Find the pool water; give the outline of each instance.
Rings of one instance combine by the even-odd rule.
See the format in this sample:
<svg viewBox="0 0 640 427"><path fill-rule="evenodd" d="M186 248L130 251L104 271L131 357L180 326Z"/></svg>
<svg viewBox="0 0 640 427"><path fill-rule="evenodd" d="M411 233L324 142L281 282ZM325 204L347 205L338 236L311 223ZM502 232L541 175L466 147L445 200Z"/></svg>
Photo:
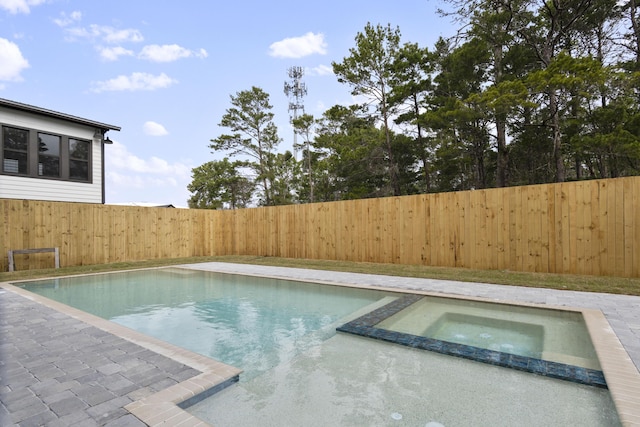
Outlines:
<svg viewBox="0 0 640 427"><path fill-rule="evenodd" d="M408 307L382 320L376 327L475 347L597 370L601 369L591 338L581 313L569 311L503 304L498 304L481 301L426 296Z"/></svg>
<svg viewBox="0 0 640 427"><path fill-rule="evenodd" d="M239 381L246 381L335 334L335 327L350 314L393 295L387 292L226 274L173 268L55 279L27 283L25 289L217 360L244 370Z"/></svg>
<svg viewBox="0 0 640 427"><path fill-rule="evenodd" d="M543 353L544 328L539 325L456 313L445 313L432 325L423 332L424 336L445 341L469 345L486 349L536 358L541 358Z"/></svg>
<svg viewBox="0 0 640 427"><path fill-rule="evenodd" d="M244 370L239 382L185 409L203 420L217 426L346 425L377 425L381 426L548 425L619 426L620 422L608 390L549 378L347 334L336 334L336 327L381 309L402 298L397 293L383 291L233 275L179 268L161 269L44 280L19 284L28 290ZM445 338L455 338L454 323L469 324L473 316L487 318L486 313L465 312L463 316L449 315L450 309L434 314L433 322L416 321L410 312L419 313L419 304L412 304L408 311L403 310L386 326L421 333L430 328ZM537 353L540 339L537 333L529 333L522 347ZM487 332L487 327L498 327L483 320L485 333L498 334L498 330ZM519 329L523 321L511 319L513 331Z"/></svg>
<svg viewBox="0 0 640 427"><path fill-rule="evenodd" d="M191 413L217 427L266 426L318 426L458 427L463 426L575 426L586 427L621 426L607 390L518 371L346 334L336 334L320 345L309 350L249 381L228 388L186 409Z"/></svg>

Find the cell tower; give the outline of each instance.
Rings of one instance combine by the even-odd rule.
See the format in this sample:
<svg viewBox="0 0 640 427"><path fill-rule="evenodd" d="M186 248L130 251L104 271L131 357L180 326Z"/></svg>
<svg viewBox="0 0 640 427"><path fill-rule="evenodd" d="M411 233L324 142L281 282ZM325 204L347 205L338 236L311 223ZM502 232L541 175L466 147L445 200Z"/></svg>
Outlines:
<svg viewBox="0 0 640 427"><path fill-rule="evenodd" d="M291 80L284 83L284 92L289 98L289 105L288 110L290 114L290 119L291 123L298 118L298 111L301 110L304 115L304 109L303 98L307 93L306 85L301 80L304 74L304 68L299 66L293 66L288 69L288 75ZM294 135L293 149L294 147L294 155L297 161L297 153L298 149L297 140L297 133L294 127L293 131Z"/></svg>

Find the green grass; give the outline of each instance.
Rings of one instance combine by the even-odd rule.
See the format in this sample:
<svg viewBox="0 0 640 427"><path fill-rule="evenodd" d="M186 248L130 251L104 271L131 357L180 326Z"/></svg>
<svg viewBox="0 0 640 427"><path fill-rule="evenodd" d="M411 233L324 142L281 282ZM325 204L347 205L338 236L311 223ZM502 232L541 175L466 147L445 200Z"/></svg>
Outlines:
<svg viewBox="0 0 640 427"><path fill-rule="evenodd" d="M530 273L507 271L495 271L407 265L300 259L246 256L222 256L218 257L198 257L115 263L110 264L70 267L55 269L30 270L0 273L0 282L5 282L59 276L165 266L179 264L216 261L286 267L291 267L348 272L368 273L373 274L486 283L566 290L620 294L640 296L640 279L552 274L544 273Z"/></svg>

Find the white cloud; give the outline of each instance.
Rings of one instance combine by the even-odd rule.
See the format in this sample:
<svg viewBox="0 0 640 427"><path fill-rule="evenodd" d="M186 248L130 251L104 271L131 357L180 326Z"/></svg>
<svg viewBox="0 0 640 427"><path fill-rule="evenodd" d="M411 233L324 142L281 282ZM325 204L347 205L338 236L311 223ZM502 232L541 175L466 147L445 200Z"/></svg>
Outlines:
<svg viewBox="0 0 640 427"><path fill-rule="evenodd" d="M304 35L299 37L287 38L277 42L275 42L269 46L269 55L274 57L287 58L299 58L313 54L319 54L323 55L327 53L327 44L324 39L324 34L320 33L316 34L309 32Z"/></svg>
<svg viewBox="0 0 640 427"><path fill-rule="evenodd" d="M7 10L9 13L14 14L20 13L29 14L31 6L36 6L42 4L46 2L46 0L0 0L0 8Z"/></svg>
<svg viewBox="0 0 640 427"><path fill-rule="evenodd" d="M126 172L130 172L166 176L171 176L174 178L190 178L192 166L187 165L179 162L171 163L163 159L153 156L147 159L143 159L129 152L126 146L118 141L114 141L112 145L107 148L108 152L105 154L106 164L110 168Z"/></svg>
<svg viewBox="0 0 640 427"><path fill-rule="evenodd" d="M144 38L139 30L133 29L118 29L108 26L107 26L93 24L88 27L75 27L66 29L67 34L73 39L77 38L93 40L95 39L99 39L106 43L117 44L128 42L135 43L144 41Z"/></svg>
<svg viewBox="0 0 640 427"><path fill-rule="evenodd" d="M306 74L310 76L317 76L332 75L333 71L332 67L325 65L319 65L319 66L305 69L307 70Z"/></svg>
<svg viewBox="0 0 640 427"><path fill-rule="evenodd" d="M104 27L103 25L100 29L104 41L110 43L135 42L142 42L144 39L142 35L138 30L132 29L124 29L120 30L109 27Z"/></svg>
<svg viewBox="0 0 640 427"><path fill-rule="evenodd" d="M171 62L183 58L193 57L206 58L208 55L205 49L194 51L187 49L176 44L166 45L153 45L145 46L138 56L142 59L158 62Z"/></svg>
<svg viewBox="0 0 640 427"><path fill-rule="evenodd" d="M115 78L106 81L94 82L91 90L98 93L108 91L128 91L151 90L166 88L177 82L177 81L171 78L164 73L157 75L137 72L132 74L129 76L121 75Z"/></svg>
<svg viewBox="0 0 640 427"><path fill-rule="evenodd" d="M144 188L144 181L141 177L137 176L132 176L116 172L111 171L107 173L107 177L109 181L109 187L115 186L120 187L140 189Z"/></svg>
<svg viewBox="0 0 640 427"><path fill-rule="evenodd" d="M156 122L152 121L148 121L144 123L143 128L144 133L151 136L164 136L168 134L168 132L164 126Z"/></svg>
<svg viewBox="0 0 640 427"><path fill-rule="evenodd" d="M118 60L122 56L133 56L134 52L119 46L115 47L97 47L101 58L106 61L114 61Z"/></svg>
<svg viewBox="0 0 640 427"><path fill-rule="evenodd" d="M61 27L65 27L75 22L80 21L82 17L82 13L78 11L74 11L67 15L64 11L60 14L60 18L54 19L54 23Z"/></svg>
<svg viewBox="0 0 640 427"><path fill-rule="evenodd" d="M14 43L4 38L0 38L0 81L22 81L21 73L23 70L29 67L28 61L23 57L19 47Z"/></svg>
<svg viewBox="0 0 640 427"><path fill-rule="evenodd" d="M163 159L154 156L146 159L141 158L130 152L124 144L116 141L106 148L105 158L106 180L106 188L109 200L124 202L147 202L152 201L160 203L171 203L176 204L185 203L189 196L186 188L191 179L191 171L194 166L179 162L171 163Z"/></svg>
<svg viewBox="0 0 640 427"><path fill-rule="evenodd" d="M130 190L141 190L144 195L142 199L130 200L132 202L140 202L147 201L150 194L158 192L161 196L154 196L157 200L166 197L166 190L169 188L176 188L183 184L173 177L159 177L140 175L134 175L127 173L123 173L112 171L106 174L107 178L107 189L109 193L114 193L130 192ZM160 204L176 201L170 200L157 201ZM125 191L117 191L118 187ZM183 185L186 189L187 184Z"/></svg>
<svg viewBox="0 0 640 427"><path fill-rule="evenodd" d="M103 61L116 61L123 56L134 56L135 52L120 45L124 43L135 43L142 42L144 38L139 30L133 29L117 29L113 27L93 24L86 27L75 26L75 27L68 26L82 19L82 13L76 11L68 15L64 13L61 14L61 18L53 20L56 24L64 29L68 41L85 40L94 45L100 56ZM104 44L110 45L112 46L104 46Z"/></svg>

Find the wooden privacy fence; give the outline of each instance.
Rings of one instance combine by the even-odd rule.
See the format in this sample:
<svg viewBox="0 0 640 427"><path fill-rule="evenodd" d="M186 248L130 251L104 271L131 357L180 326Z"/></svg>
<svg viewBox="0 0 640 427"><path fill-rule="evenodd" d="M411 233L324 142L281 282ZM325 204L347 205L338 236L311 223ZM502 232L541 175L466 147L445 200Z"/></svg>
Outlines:
<svg viewBox="0 0 640 427"><path fill-rule="evenodd" d="M59 246L61 266L85 265L149 259L217 255L248 255L377 262L521 271L640 277L640 177L624 178L385 198L223 211L167 209L0 199L0 210L3 220L0 271L7 271L7 250ZM51 260L37 258L48 254L22 256L18 269L51 266Z"/></svg>

